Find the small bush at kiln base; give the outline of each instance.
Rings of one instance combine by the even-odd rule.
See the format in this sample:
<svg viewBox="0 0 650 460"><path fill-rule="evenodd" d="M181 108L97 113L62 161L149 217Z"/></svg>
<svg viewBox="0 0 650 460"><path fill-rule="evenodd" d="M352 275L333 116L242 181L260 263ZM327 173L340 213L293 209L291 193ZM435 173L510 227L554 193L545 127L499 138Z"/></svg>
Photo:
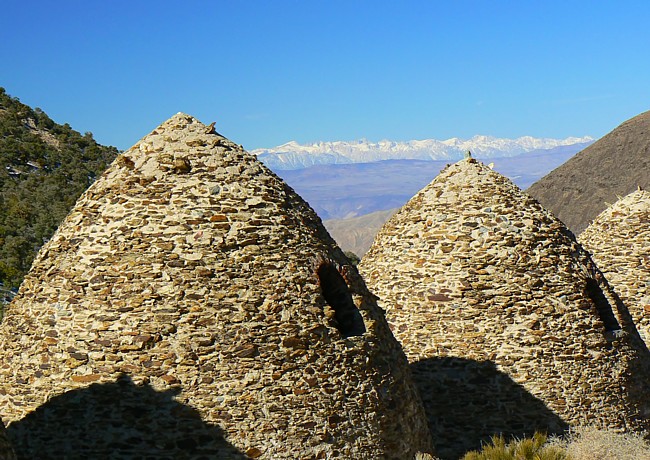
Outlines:
<svg viewBox="0 0 650 460"><path fill-rule="evenodd" d="M563 448L553 445L546 445L547 438L545 434L537 433L531 438L519 440L515 440L507 444L502 436L496 436L492 438L492 444L484 446L481 451L473 451L466 454L462 460L572 460Z"/></svg>

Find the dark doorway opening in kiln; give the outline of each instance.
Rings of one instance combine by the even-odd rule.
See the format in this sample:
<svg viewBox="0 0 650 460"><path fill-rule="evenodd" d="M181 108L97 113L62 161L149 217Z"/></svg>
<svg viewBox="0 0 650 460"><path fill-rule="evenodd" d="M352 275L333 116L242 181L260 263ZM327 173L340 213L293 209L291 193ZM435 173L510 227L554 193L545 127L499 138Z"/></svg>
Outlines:
<svg viewBox="0 0 650 460"><path fill-rule="evenodd" d="M324 262L318 268L316 272L319 279L323 296L328 304L334 309L337 328L344 337L358 336L363 335L366 331L362 316L355 304L346 282L336 268L332 263Z"/></svg>
<svg viewBox="0 0 650 460"><path fill-rule="evenodd" d="M621 330L621 327L616 318L613 312L611 305L606 297L597 281L592 278L588 278L585 289L588 296L595 305L600 318L604 325L606 332L609 332Z"/></svg>

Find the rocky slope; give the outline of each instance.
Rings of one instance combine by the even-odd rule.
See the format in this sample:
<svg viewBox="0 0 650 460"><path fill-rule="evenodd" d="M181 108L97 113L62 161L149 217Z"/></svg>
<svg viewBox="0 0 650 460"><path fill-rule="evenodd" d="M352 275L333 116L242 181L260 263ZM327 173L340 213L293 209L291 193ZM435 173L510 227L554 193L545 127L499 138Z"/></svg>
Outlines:
<svg viewBox="0 0 650 460"><path fill-rule="evenodd" d="M594 218L611 204L617 201L617 196L624 196L632 192L639 186L646 188L650 187L650 110L626 121L611 132L532 185L527 191L545 207L554 213L576 234L584 230Z"/></svg>
<svg viewBox="0 0 650 460"><path fill-rule="evenodd" d="M117 148L99 145L93 138L91 133L80 134L67 124L56 124L41 109L33 109L8 94L0 87L0 284L5 289L16 288L29 268L36 252L51 235L82 193L117 155Z"/></svg>

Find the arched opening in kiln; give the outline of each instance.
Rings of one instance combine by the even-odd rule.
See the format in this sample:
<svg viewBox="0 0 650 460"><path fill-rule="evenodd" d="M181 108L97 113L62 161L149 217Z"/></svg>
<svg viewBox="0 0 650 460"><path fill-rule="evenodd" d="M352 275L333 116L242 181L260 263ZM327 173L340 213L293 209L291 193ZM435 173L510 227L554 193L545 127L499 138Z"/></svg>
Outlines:
<svg viewBox="0 0 650 460"><path fill-rule="evenodd" d="M606 331L616 331L621 329L621 328L614 314L611 306L598 283L595 279L589 277L585 289L586 293L595 305L600 318L604 325Z"/></svg>
<svg viewBox="0 0 650 460"><path fill-rule="evenodd" d="M352 296L345 281L334 265L330 263L324 262L318 268L316 272L320 282L321 291L327 303L334 309L337 328L344 337L359 336L364 334L366 330L361 314L354 303Z"/></svg>

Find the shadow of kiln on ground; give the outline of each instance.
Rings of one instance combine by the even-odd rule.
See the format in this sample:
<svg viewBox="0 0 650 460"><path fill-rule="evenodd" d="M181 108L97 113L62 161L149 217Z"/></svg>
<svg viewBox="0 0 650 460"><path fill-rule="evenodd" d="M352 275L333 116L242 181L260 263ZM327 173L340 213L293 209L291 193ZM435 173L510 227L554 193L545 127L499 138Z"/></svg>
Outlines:
<svg viewBox="0 0 650 460"><path fill-rule="evenodd" d="M73 390L55 397L21 420L10 424L7 431L19 459L81 459L86 460L95 458L114 459L229 459L236 460L249 458L225 440L223 432L218 426L210 425L202 421L197 410L173 400L179 389L158 392L147 385L134 385L129 377L123 375L115 383L103 384L94 384L82 389Z"/></svg>
<svg viewBox="0 0 650 460"><path fill-rule="evenodd" d="M541 401L498 369L493 362L450 357L425 359L411 364L413 376L423 401L437 455L444 460L457 459L469 450L480 449L482 444L490 442L491 436L501 434L506 438L531 436L536 430L552 434L562 434L570 427Z"/></svg>

